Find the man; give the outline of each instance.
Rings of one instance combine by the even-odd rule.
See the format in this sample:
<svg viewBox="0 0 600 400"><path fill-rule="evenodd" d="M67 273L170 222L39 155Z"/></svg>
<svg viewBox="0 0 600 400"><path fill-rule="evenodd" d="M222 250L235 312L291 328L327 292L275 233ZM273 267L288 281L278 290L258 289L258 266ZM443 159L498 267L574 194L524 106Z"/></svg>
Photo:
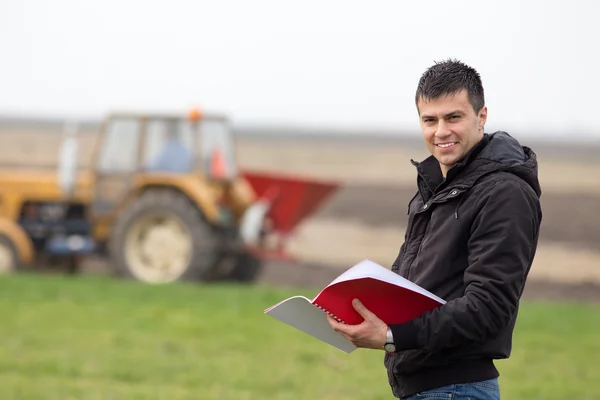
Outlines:
<svg viewBox="0 0 600 400"><path fill-rule="evenodd" d="M461 62L450 60L432 65L419 80L415 99L424 139L431 156L419 163L411 160L417 171L417 193L410 202L406 236L392 270L446 300L446 304L409 322L387 326L355 299L355 308L364 318L364 322L353 326L341 324L329 317L331 326L359 347L386 350L384 361L393 395L403 399L430 398L477 399L499 399L498 372L492 360L510 357L513 332L520 298L536 251L542 215L539 199L541 194L535 153L504 132L484 134L487 112L481 80L477 71Z"/></svg>
<svg viewBox="0 0 600 400"><path fill-rule="evenodd" d="M148 167L148 170L172 173L187 173L192 171L194 162L193 157L193 153L190 148L183 143L176 125L172 122L167 125L164 135L166 140L160 152Z"/></svg>

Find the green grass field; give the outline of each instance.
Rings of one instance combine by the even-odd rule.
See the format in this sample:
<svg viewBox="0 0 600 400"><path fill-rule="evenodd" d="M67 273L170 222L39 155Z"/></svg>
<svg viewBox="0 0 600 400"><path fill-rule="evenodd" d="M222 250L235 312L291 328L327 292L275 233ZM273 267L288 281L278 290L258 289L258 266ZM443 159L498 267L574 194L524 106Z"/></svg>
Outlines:
<svg viewBox="0 0 600 400"><path fill-rule="evenodd" d="M382 361L383 351L362 350L346 355L264 315L263 309L292 294L314 295L317 291L253 286L192 285L150 286L98 277L31 276L22 275L0 278L0 400L137 399L312 399L392 399ZM521 310L511 359L500 362L502 399L600 399L600 308L581 304L523 303Z"/></svg>

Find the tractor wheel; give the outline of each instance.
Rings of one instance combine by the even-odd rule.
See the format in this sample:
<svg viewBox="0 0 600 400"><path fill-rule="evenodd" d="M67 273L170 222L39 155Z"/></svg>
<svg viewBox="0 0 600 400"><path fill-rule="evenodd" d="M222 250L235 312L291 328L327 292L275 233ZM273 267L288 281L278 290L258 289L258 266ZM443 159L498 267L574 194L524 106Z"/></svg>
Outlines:
<svg viewBox="0 0 600 400"><path fill-rule="evenodd" d="M249 253L243 253L238 256L235 264L229 275L229 279L236 282L241 282L246 283L253 282L258 276L263 266L263 262Z"/></svg>
<svg viewBox="0 0 600 400"><path fill-rule="evenodd" d="M13 272L17 269L19 261L18 256L13 243L11 239L4 235L0 235L0 275L8 274Z"/></svg>
<svg viewBox="0 0 600 400"><path fill-rule="evenodd" d="M115 273L119 276L127 277L151 284L168 283L176 281L197 281L202 280L211 273L215 266L218 254L218 244L217 237L210 226L205 220L200 210L183 195L171 190L148 190L124 211L116 223L110 239L109 247Z"/></svg>

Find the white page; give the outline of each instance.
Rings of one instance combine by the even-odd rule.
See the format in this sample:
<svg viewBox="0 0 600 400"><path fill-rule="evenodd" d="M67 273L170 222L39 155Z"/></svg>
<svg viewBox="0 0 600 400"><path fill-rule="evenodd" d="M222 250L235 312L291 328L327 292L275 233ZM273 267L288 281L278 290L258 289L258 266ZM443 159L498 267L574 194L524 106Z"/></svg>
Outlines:
<svg viewBox="0 0 600 400"><path fill-rule="evenodd" d="M415 292L420 293L437 301L443 304L447 303L445 301L432 293L424 289L410 281L402 277L389 269L382 266L368 259L365 259L343 273L330 283L327 287L340 282L368 277L382 281L391 283L397 286L404 287Z"/></svg>
<svg viewBox="0 0 600 400"><path fill-rule="evenodd" d="M274 318L322 341L348 354L355 350L355 346L341 335L334 331L327 320L327 314L316 306L311 303L310 300L303 296L295 296L281 302L264 312Z"/></svg>

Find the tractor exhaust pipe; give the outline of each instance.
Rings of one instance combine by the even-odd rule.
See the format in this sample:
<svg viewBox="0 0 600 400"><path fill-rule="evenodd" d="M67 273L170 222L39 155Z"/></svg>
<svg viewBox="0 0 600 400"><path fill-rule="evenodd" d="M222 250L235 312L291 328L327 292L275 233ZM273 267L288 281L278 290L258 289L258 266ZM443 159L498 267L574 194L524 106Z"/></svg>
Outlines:
<svg viewBox="0 0 600 400"><path fill-rule="evenodd" d="M59 156L58 171L58 182L64 197L71 197L74 192L78 167L78 144L77 135L79 126L77 122L73 121L67 121L64 126L63 135Z"/></svg>

